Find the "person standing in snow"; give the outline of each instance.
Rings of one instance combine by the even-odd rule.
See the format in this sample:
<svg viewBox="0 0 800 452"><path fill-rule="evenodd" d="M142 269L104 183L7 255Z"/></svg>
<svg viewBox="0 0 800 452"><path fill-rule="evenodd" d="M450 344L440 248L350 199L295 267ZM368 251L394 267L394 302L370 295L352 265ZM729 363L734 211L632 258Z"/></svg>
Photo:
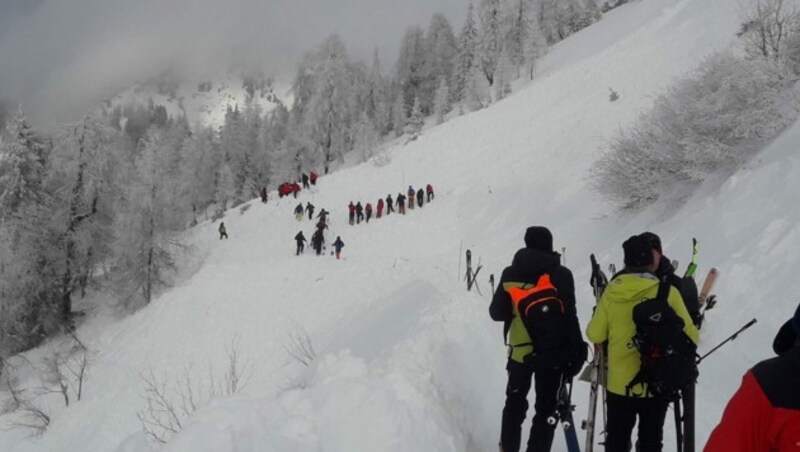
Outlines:
<svg viewBox="0 0 800 452"><path fill-rule="evenodd" d="M638 450L658 452L662 450L663 429L669 401L652 395L643 383L632 384L640 371L642 357L632 342L637 329L633 319L633 309L643 301L655 299L658 295L660 282L655 273L659 265L655 258L651 243L647 236L638 235L631 237L623 243L625 269L609 283L597 305L587 329L587 336L592 343L599 345L608 342L608 375L606 387L607 417L606 452L626 452L630 450L632 431L638 417ZM684 324L683 332L693 342L697 342L699 334L676 288L670 286L666 302Z"/></svg>
<svg viewBox="0 0 800 452"><path fill-rule="evenodd" d="M302 203L299 203L294 210L295 216L297 221L301 221L303 217L304 209Z"/></svg>
<svg viewBox="0 0 800 452"><path fill-rule="evenodd" d="M355 218L356 208L352 200L348 206L349 220L349 224L353 226L355 222Z"/></svg>
<svg viewBox="0 0 800 452"><path fill-rule="evenodd" d="M394 203L391 194L390 194L386 196L387 216L391 213L394 212Z"/></svg>
<svg viewBox="0 0 800 452"><path fill-rule="evenodd" d="M517 251L510 266L504 269L489 309L492 320L504 322L504 330L509 348L506 368L508 375L505 406L503 410L500 443L501 450L505 452L519 452L521 444L521 429L529 406L527 396L535 374L535 411L526 451L531 452L550 451L556 426L547 421L556 409L557 395L563 374L571 378L579 372L585 361L587 353L587 345L583 340L577 315L573 275L570 270L560 264L561 255L553 251L552 233L545 227L535 226L527 229L524 237L525 247ZM557 342L564 345L558 350L537 350L522 320L517 304L539 286L540 280L546 280L545 276L549 276L550 283L554 286L562 303L564 328L557 331Z"/></svg>
<svg viewBox="0 0 800 452"><path fill-rule="evenodd" d="M305 209L308 214L308 219L311 220L313 219L313 215L315 208L315 206L309 202L308 201Z"/></svg>
<svg viewBox="0 0 800 452"><path fill-rule="evenodd" d="M309 177L305 174L307 173L302 173L301 177L302 183L304 189L309 189Z"/></svg>
<svg viewBox="0 0 800 452"><path fill-rule="evenodd" d="M266 187L262 187L260 194L262 202L262 203L266 204L268 200L268 196Z"/></svg>
<svg viewBox="0 0 800 452"><path fill-rule="evenodd" d="M372 215L373 209L371 203L367 203L365 207L366 217L366 223L369 223L369 221Z"/></svg>
<svg viewBox="0 0 800 452"><path fill-rule="evenodd" d="M654 255L654 259L659 264L655 274L660 280L666 277L669 284L678 290L686 308L692 318L695 325L700 329L702 321L698 291L694 278L690 277L682 278L676 275L670 259L663 255L661 240L659 236L651 232L646 232L639 234L650 242Z"/></svg>
<svg viewBox="0 0 800 452"><path fill-rule="evenodd" d="M307 240L304 236L302 231L300 231L295 237L296 242L297 244L297 248L296 255L298 255L304 252L304 245L307 241Z"/></svg>
<svg viewBox="0 0 800 452"><path fill-rule="evenodd" d="M318 229L312 236L311 243L312 241L312 246L318 256L322 254L322 248L324 241L324 237L322 229Z"/></svg>
<svg viewBox="0 0 800 452"><path fill-rule="evenodd" d="M740 387L731 399L725 409L720 422L711 434L705 447L704 452L729 452L791 451L800 450L800 369L800 304L792 317L782 326L773 342L773 351L779 356L759 362L745 374Z"/></svg>
<svg viewBox="0 0 800 452"><path fill-rule="evenodd" d="M312 171L311 171L310 175L310 179L311 185L316 185L316 183L318 176L316 172Z"/></svg>
<svg viewBox="0 0 800 452"><path fill-rule="evenodd" d="M427 196L427 202L429 203L433 200L434 196L434 192L433 188L431 184L427 184L426 188Z"/></svg>
<svg viewBox="0 0 800 452"><path fill-rule="evenodd" d="M407 191L408 209L409 209L413 210L414 206L414 199L416 192L410 184Z"/></svg>
<svg viewBox="0 0 800 452"><path fill-rule="evenodd" d="M399 193L396 198L398 209L398 213L401 214L405 215L405 196L401 193Z"/></svg>
<svg viewBox="0 0 800 452"><path fill-rule="evenodd" d="M379 198L379 199L377 203L376 220L381 218L384 207L384 202L383 198Z"/></svg>
<svg viewBox="0 0 800 452"><path fill-rule="evenodd" d="M295 199L297 198L297 194L301 191L301 188L299 184L295 183L294 182L291 186L291 190Z"/></svg>
<svg viewBox="0 0 800 452"><path fill-rule="evenodd" d="M420 208L423 207L424 199L424 193L423 189L420 188L417 192L417 201L418 205Z"/></svg>
<svg viewBox="0 0 800 452"><path fill-rule="evenodd" d="M364 218L363 207L359 200L356 205L356 223L359 224Z"/></svg>
<svg viewBox="0 0 800 452"><path fill-rule="evenodd" d="M345 245L341 239L338 235L336 240L333 244L335 251L335 255L337 260L341 258L340 257L341 250Z"/></svg>
<svg viewBox="0 0 800 452"><path fill-rule="evenodd" d="M227 240L228 239L228 235L226 231L226 226L225 228L224 222L221 222L219 227L218 230L220 234L220 240L224 239L223 238Z"/></svg>

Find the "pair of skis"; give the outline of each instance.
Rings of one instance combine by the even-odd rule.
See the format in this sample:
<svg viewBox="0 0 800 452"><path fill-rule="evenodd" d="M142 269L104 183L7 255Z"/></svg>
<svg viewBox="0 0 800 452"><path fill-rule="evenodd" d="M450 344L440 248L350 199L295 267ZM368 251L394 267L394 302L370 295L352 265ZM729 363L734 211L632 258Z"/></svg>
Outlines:
<svg viewBox="0 0 800 452"><path fill-rule="evenodd" d="M593 358L591 363L584 370L579 379L590 383L590 387L589 410L587 419L583 421L582 427L586 432L585 452L593 452L595 443L595 433L596 417L598 397L602 397L603 415L603 429L600 434L605 434L606 412L605 394L601 388L605 386L606 366L605 346L595 345ZM608 283L608 279L606 275L600 267L593 253L590 257L592 269L591 282L596 302L598 303Z"/></svg>

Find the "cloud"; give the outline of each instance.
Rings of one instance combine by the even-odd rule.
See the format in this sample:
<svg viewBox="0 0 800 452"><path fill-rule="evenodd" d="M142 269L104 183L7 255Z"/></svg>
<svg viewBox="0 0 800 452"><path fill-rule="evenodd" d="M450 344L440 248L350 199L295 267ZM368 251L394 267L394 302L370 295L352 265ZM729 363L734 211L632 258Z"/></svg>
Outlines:
<svg viewBox="0 0 800 452"><path fill-rule="evenodd" d="M98 102L137 81L150 78L170 66L198 78L225 70L234 62L260 65L269 72L290 76L299 57L332 33L337 32L342 36L351 54L369 60L374 47L379 47L385 67L392 67L404 30L411 25L426 25L434 12L441 12L450 18L456 30L460 28L466 9L466 0L0 0L0 98L10 98L20 102L38 119L49 121L69 120L84 113Z"/></svg>

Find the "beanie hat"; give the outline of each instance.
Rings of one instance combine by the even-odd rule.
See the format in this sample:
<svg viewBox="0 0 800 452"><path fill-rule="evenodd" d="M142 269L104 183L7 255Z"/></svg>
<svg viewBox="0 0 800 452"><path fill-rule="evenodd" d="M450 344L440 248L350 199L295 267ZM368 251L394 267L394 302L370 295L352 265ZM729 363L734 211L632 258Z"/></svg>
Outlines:
<svg viewBox="0 0 800 452"><path fill-rule="evenodd" d="M799 305L793 317L786 321L779 330L773 341L773 350L777 355L781 355L792 349L800 336L800 307Z"/></svg>
<svg viewBox="0 0 800 452"><path fill-rule="evenodd" d="M524 239L527 248L529 248L549 252L553 252L553 240L551 232L546 227L540 226L535 226L527 228Z"/></svg>
<svg viewBox="0 0 800 452"><path fill-rule="evenodd" d="M650 232L645 232L639 235L645 239L651 244L651 248L659 252L659 254L663 254L661 240L659 236L654 233Z"/></svg>
<svg viewBox="0 0 800 452"><path fill-rule="evenodd" d="M624 257L624 262L627 267L639 268L651 265L653 261L652 247L649 241L640 235L638 236L632 236L623 243Z"/></svg>

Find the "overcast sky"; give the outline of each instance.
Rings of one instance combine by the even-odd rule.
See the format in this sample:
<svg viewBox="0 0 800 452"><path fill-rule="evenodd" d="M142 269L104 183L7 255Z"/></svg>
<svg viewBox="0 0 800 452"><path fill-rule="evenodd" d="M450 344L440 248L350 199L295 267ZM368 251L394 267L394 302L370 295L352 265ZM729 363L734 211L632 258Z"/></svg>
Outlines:
<svg viewBox="0 0 800 452"><path fill-rule="evenodd" d="M101 100L136 81L150 76L173 64L196 75L228 66L229 61L261 61L270 72L291 74L298 57L335 31L341 35L352 55L369 60L375 45L380 49L385 69L393 66L401 37L408 26L418 24L426 27L433 12L441 12L448 16L456 32L461 28L469 0L0 0L0 97L20 102L36 119L50 122L74 119Z"/></svg>

